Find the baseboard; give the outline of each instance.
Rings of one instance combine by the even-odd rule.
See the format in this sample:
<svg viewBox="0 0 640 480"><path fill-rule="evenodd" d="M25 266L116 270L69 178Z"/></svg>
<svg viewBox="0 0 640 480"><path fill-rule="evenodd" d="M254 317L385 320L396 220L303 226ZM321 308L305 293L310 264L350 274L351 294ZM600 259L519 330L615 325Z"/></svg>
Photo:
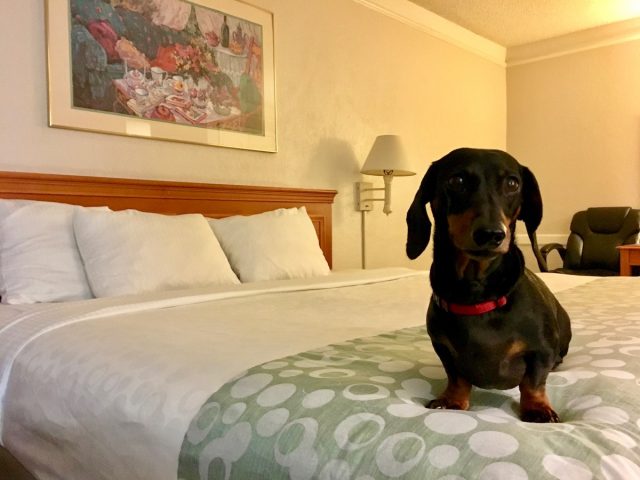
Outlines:
<svg viewBox="0 0 640 480"><path fill-rule="evenodd" d="M559 243L563 245L566 243L567 238L568 234L537 234L536 237L537 237L538 245L541 246L550 243ZM531 245L530 239L526 233L522 233L520 234L516 234L516 241L518 245Z"/></svg>

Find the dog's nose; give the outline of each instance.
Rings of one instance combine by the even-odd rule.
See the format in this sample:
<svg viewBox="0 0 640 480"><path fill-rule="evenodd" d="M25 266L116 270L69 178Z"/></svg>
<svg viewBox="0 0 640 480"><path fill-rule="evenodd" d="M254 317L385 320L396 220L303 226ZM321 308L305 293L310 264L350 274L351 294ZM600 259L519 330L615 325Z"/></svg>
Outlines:
<svg viewBox="0 0 640 480"><path fill-rule="evenodd" d="M479 228L474 231L473 238L474 241L478 247L485 247L494 248L499 246L505 238L506 234L504 230L499 228Z"/></svg>

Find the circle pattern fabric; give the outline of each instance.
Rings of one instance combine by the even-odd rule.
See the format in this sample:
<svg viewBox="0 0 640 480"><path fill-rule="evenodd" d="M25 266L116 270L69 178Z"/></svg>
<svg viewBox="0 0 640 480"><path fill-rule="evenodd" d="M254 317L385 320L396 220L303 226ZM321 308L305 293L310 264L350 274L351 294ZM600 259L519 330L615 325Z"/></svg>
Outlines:
<svg viewBox="0 0 640 480"><path fill-rule="evenodd" d="M446 386L446 376L423 327L414 327L368 338L356 339L256 366L223 387L204 404L186 432L179 459L178 480L235 479L432 479L485 480L640 479L640 311L628 307L640 304L640 294L633 283L620 278L613 293L604 295L598 280L556 295L572 317L574 336L566 361L548 377L547 393L563 424L530 424L518 420L519 389L505 391L473 389L470 411L429 410L424 406Z"/></svg>

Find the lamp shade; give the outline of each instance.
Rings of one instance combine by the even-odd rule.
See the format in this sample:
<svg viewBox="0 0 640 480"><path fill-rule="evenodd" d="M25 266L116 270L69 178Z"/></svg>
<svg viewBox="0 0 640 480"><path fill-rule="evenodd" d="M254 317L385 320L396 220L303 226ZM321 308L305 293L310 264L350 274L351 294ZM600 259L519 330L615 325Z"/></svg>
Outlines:
<svg viewBox="0 0 640 480"><path fill-rule="evenodd" d="M361 173L369 175L385 176L406 176L415 175L410 166L403 146L399 135L381 135L376 138L361 170Z"/></svg>

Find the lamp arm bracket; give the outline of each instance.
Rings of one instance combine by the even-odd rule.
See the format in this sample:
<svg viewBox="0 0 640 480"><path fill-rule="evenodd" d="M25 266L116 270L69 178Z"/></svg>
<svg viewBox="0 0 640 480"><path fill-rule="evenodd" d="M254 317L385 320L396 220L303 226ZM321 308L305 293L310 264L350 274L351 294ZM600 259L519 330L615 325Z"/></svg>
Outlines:
<svg viewBox="0 0 640 480"><path fill-rule="evenodd" d="M384 188L373 188L372 184L368 182L356 182L355 186L356 188L356 211L369 211L373 209L373 205L372 202L376 201L380 201L384 202L383 212L388 216L391 212L390 204L391 200L391 182L394 176L388 175L384 175ZM365 192L370 192L373 191L384 191L384 197L380 199L376 198L365 198L364 196Z"/></svg>

